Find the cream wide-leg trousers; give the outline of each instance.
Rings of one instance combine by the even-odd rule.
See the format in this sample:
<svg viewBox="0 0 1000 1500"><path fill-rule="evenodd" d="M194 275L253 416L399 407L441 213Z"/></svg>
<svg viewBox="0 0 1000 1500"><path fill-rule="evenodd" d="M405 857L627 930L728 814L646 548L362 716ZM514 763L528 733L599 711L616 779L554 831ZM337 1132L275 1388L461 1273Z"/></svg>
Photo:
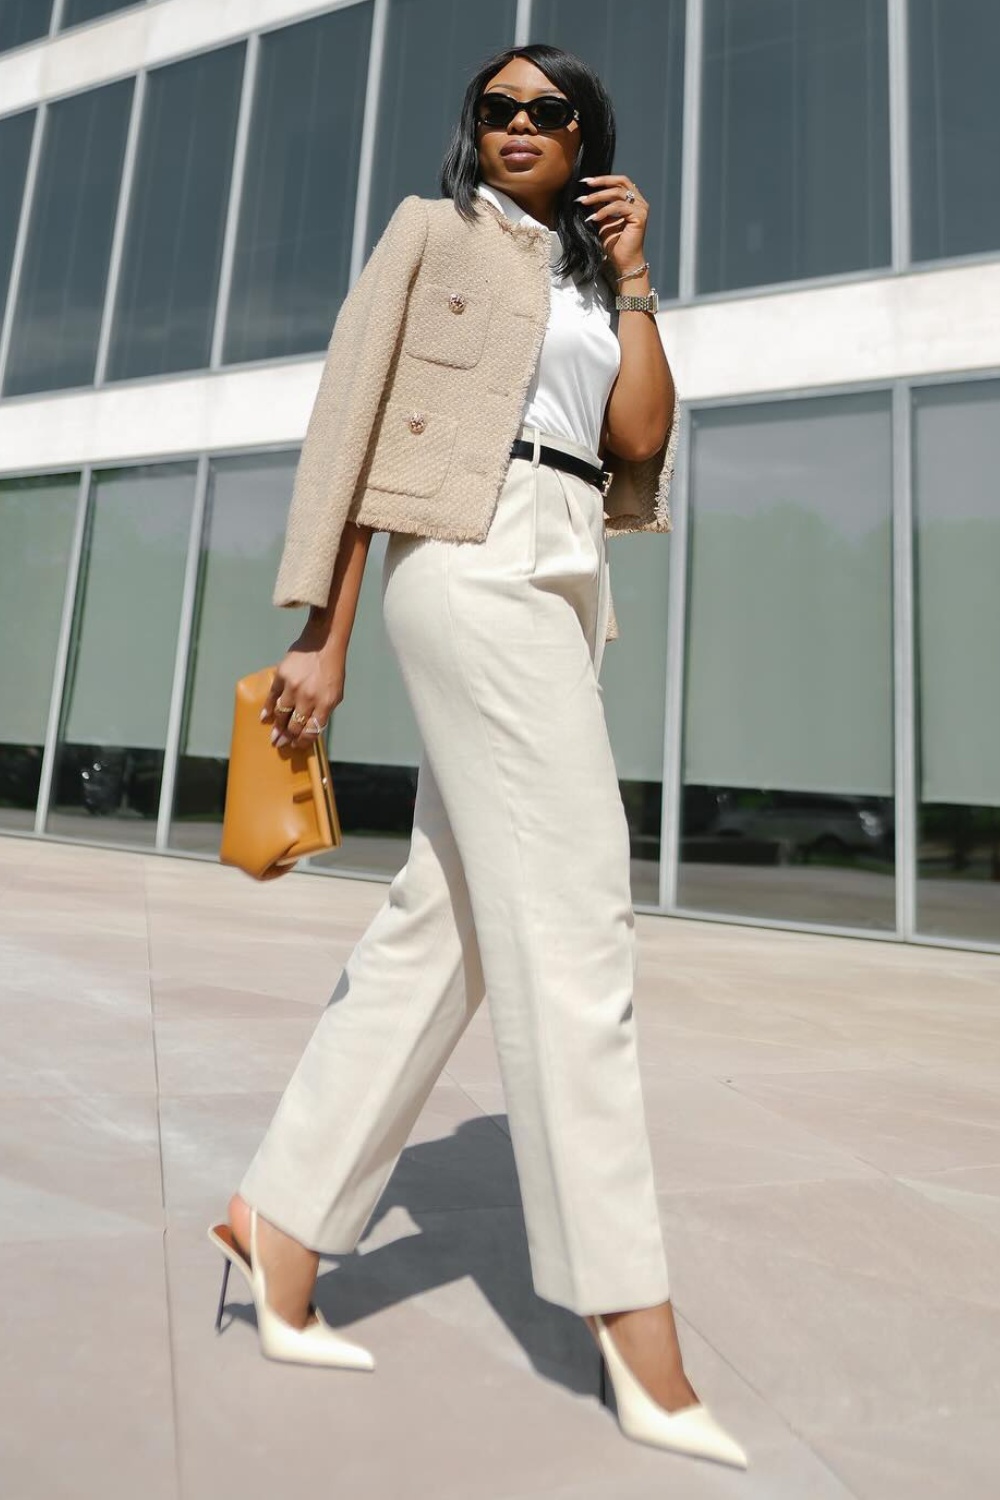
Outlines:
<svg viewBox="0 0 1000 1500"><path fill-rule="evenodd" d="M526 459L512 461L487 538L478 544L391 535L382 583L384 615L424 744L409 858L350 958L238 1190L264 1217L321 1254L347 1253L356 1246L438 1075L485 993L488 998L524 1211L534 1287L538 1295L581 1314L649 1306L668 1298L668 1280L639 1075L632 1001L635 957L627 830L598 685L609 599L601 493L584 480ZM561 446L597 462L590 450Z"/></svg>

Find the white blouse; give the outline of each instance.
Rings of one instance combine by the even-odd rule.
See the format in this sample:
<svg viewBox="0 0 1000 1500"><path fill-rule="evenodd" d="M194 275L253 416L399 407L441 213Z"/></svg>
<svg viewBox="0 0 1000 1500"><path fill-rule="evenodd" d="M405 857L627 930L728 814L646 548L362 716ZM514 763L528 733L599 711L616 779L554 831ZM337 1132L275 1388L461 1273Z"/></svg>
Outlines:
<svg viewBox="0 0 1000 1500"><path fill-rule="evenodd" d="M502 191L480 181L476 190L516 224L523 223L545 228L550 238L551 297L549 319L538 361L526 399L522 422L598 451L605 408L620 367L621 353L618 339L611 329L611 293L602 276L589 283L578 283L554 270L563 251L559 233L542 225Z"/></svg>

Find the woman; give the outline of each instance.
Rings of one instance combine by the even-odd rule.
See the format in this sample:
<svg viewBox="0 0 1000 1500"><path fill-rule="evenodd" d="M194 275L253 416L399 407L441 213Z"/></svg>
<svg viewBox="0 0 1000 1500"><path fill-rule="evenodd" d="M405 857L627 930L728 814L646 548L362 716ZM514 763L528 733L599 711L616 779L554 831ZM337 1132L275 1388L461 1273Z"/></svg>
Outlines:
<svg viewBox="0 0 1000 1500"><path fill-rule="evenodd" d="M484 994L488 992L537 1293L586 1317L613 1381L622 1430L639 1440L745 1467L746 1457L700 1404L685 1375L673 1319L636 1056L633 1016L634 940L627 830L596 680L605 639L614 632L604 546L606 529L664 531L677 428L674 384L659 340L644 248L647 202L626 176L612 173L615 121L605 88L579 59L540 44L499 53L472 78L442 174L442 200L404 199L339 313L299 465L274 603L311 606L307 625L278 668L264 715L279 747L319 732L344 693L345 658L372 528L390 531L382 586L385 618L424 744L409 860L350 959L222 1224L209 1236L251 1282L264 1354L295 1361L371 1370L372 1356L330 1329L310 1300L320 1256L354 1249L431 1087Z"/></svg>

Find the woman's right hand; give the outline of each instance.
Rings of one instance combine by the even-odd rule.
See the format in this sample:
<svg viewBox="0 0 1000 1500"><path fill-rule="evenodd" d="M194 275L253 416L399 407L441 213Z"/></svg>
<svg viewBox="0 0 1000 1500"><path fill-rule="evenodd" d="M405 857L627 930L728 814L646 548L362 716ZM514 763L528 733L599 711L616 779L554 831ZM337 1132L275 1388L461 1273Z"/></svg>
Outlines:
<svg viewBox="0 0 1000 1500"><path fill-rule="evenodd" d="M277 746L306 744L325 729L330 714L344 697L346 652L328 640L320 646L306 631L291 646L276 670L261 716L262 722L273 722L272 743Z"/></svg>

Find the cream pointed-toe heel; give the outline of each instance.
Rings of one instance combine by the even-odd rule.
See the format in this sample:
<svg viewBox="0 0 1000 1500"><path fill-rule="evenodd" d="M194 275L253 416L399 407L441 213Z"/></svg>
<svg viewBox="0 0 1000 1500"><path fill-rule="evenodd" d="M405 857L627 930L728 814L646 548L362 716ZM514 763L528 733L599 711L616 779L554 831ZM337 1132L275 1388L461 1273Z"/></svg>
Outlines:
<svg viewBox="0 0 1000 1500"><path fill-rule="evenodd" d="M221 1325L229 1273L232 1266L236 1266L249 1284L255 1307L261 1351L266 1357L287 1362L356 1370L374 1370L375 1360L368 1350L344 1338L328 1325L317 1307L310 1302L310 1310L315 1319L300 1329L280 1317L267 1303L265 1278L257 1249L257 1209L250 1208L251 1241L249 1262L236 1240L228 1224L218 1224L208 1229L208 1239L223 1253L225 1260L222 1287L215 1325L217 1332Z"/></svg>
<svg viewBox="0 0 1000 1500"><path fill-rule="evenodd" d="M607 1326L599 1315L592 1314L604 1363L602 1367L602 1400L607 1392L603 1380L603 1368L607 1368L614 1392L619 1424L624 1434L634 1440L695 1457L701 1457L743 1469L748 1465L747 1455L735 1440L730 1437L700 1402L670 1412L654 1401L635 1377L617 1349Z"/></svg>

